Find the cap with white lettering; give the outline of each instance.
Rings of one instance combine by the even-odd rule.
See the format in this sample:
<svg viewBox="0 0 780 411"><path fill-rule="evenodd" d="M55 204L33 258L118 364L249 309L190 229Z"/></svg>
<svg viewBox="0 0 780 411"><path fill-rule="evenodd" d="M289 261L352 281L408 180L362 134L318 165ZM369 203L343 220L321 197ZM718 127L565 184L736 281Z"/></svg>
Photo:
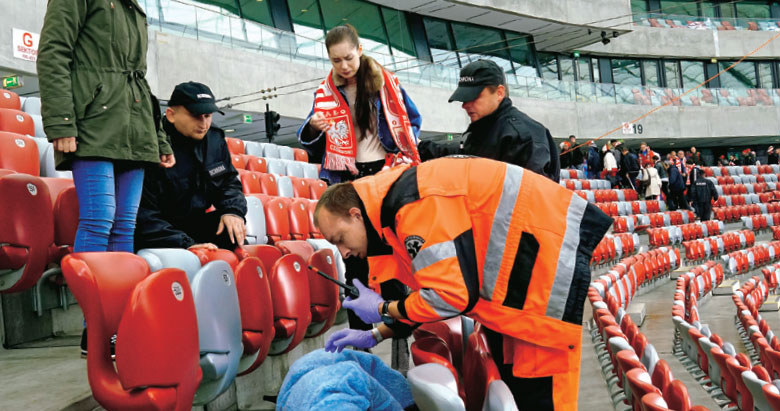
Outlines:
<svg viewBox="0 0 780 411"><path fill-rule="evenodd" d="M216 102L213 94L209 87L200 83L190 81L185 83L178 84L174 89L168 104L170 106L184 106L188 111L194 115L211 114L209 113L218 112L224 115L224 112L220 111L216 105Z"/></svg>
<svg viewBox="0 0 780 411"><path fill-rule="evenodd" d="M464 102L474 101L480 94L485 86L496 85L504 85L506 82L503 71L494 61L481 59L468 64L461 69L458 87L449 99L449 102L457 101Z"/></svg>

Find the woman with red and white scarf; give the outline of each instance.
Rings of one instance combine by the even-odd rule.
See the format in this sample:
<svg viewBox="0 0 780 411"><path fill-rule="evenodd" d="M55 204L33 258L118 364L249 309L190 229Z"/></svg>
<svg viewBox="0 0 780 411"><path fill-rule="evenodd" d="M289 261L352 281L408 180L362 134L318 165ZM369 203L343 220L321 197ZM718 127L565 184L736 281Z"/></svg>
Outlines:
<svg viewBox="0 0 780 411"><path fill-rule="evenodd" d="M386 166L402 160L414 163L420 162L416 147L421 122L421 118L416 106L400 86L397 77L371 58L363 54L358 34L352 25L334 27L326 34L325 43L332 66L332 70L315 91L313 108L306 120L298 131L298 139L311 158L322 158L321 178L332 184L374 174Z"/></svg>
<svg viewBox="0 0 780 411"><path fill-rule="evenodd" d="M316 89L312 111L298 131L299 141L312 159L321 159L322 165L319 177L333 184L375 174L386 166L401 162L420 163L416 145L422 119L415 105L400 85L396 76L384 68L372 58L363 54L358 35L353 26L347 24L333 28L326 34L325 43L333 69ZM349 256L345 261L347 283L357 278L364 284L368 284L368 264L366 259L358 256ZM388 299L400 299L406 295L406 287L395 279L381 284L382 296ZM397 344L406 344L405 337L411 334L411 328L398 321L394 326L394 354ZM364 323L348 309L349 328L367 330L373 325ZM408 366L408 358L403 361L394 359L394 368L405 370ZM408 347L398 352L408 353Z"/></svg>

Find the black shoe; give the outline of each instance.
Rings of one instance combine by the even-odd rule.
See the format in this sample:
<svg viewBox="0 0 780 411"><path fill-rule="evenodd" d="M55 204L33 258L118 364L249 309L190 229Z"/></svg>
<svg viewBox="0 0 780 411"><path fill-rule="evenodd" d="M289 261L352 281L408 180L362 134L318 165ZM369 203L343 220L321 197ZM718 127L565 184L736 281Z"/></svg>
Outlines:
<svg viewBox="0 0 780 411"><path fill-rule="evenodd" d="M80 346L81 350L81 357L86 359L87 355L87 331L85 327L82 334ZM110 352L112 360L115 360L115 353L116 335L112 335L110 339Z"/></svg>

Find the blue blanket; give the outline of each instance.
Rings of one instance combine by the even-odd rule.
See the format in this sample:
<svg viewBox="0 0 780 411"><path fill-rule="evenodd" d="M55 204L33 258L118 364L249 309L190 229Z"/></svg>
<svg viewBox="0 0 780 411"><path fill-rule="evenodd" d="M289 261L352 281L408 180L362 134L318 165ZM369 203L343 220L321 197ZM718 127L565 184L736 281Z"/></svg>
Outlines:
<svg viewBox="0 0 780 411"><path fill-rule="evenodd" d="M340 411L359 410L398 411L413 404L413 398L407 381L400 373L385 365L379 357L363 352L346 349L341 353L329 353L319 349L304 356L294 363L286 376L277 399L277 410L331 410L336 409Z"/></svg>

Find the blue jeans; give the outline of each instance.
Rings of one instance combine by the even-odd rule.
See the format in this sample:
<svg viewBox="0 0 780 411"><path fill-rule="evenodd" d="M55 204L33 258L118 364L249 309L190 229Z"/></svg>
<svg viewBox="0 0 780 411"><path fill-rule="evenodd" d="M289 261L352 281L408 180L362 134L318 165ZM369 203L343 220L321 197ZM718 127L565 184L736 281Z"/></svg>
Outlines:
<svg viewBox="0 0 780 411"><path fill-rule="evenodd" d="M74 181L79 203L79 224L75 239L74 252L105 251L118 251L133 252L133 237L138 209L142 193L144 170L138 163L119 162L97 159L73 159L72 169Z"/></svg>

